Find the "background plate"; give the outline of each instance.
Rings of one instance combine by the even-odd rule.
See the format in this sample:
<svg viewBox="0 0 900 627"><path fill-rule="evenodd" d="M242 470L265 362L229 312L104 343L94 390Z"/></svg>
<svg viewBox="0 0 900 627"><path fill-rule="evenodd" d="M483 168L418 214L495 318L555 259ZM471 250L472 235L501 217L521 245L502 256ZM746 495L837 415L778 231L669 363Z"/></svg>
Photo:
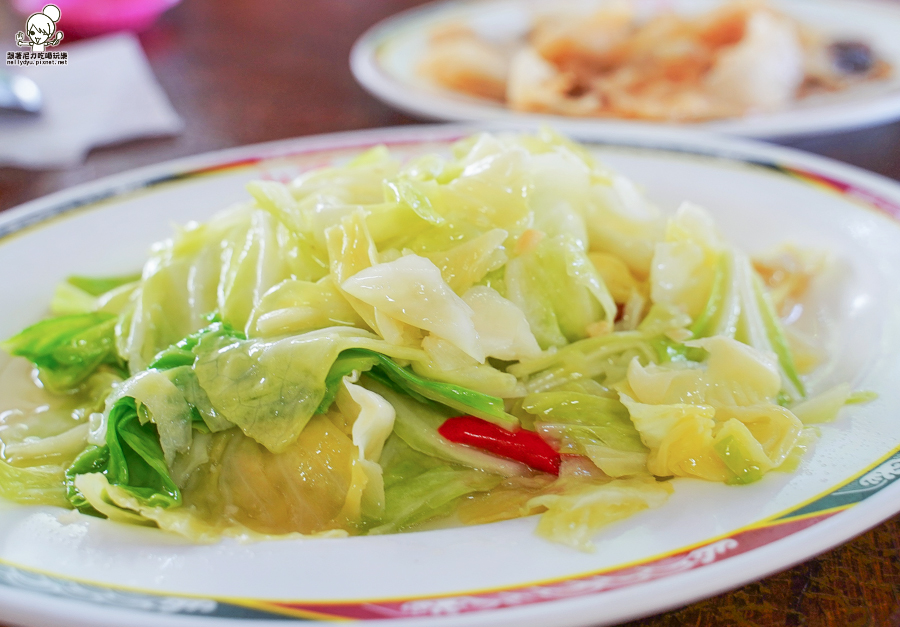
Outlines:
<svg viewBox="0 0 900 627"><path fill-rule="evenodd" d="M801 100L785 111L710 122L672 124L623 120L580 118L515 112L498 103L448 90L416 74L415 67L426 48L428 35L434 26L450 21L463 21L489 40L500 41L517 38L528 31L535 8L547 11L547 4L539 0L448 0L405 11L374 26L358 40L351 54L351 67L357 80L376 97L401 110L430 119L457 121L512 120L550 123L561 131L574 134L624 126L649 128L684 127L750 137L794 136L874 125L900 118L900 5L869 0L770 0L771 4L802 22L830 35L866 41L896 69L888 80L862 84L843 92L819 95ZM721 3L717 0L634 0L639 7L673 9L687 14L705 11ZM597 6L600 0L566 0L566 5Z"/></svg>
<svg viewBox="0 0 900 627"><path fill-rule="evenodd" d="M592 149L608 164L634 179L668 213L686 198L709 207L724 234L752 253L785 242L829 249L839 262L815 294L805 323L838 358L810 383L817 389L842 379L880 394L876 402L846 409L837 422L821 427L821 437L795 474L771 473L758 483L737 488L686 479L674 480L675 494L665 506L614 524L596 536L597 552L581 553L534 537L535 518L391 536L192 545L157 530L124 526L58 510L0 503L0 617L26 625L122 626L272 625L272 621L359 619L412 627L453 625L566 626L612 623L685 604L787 567L845 541L900 510L900 420L900 295L893 275L900 262L900 185L860 170L787 149L685 133L620 129L596 138ZM242 186L253 178L286 179L311 167L344 161L366 147L384 142L403 156L442 149L472 129L451 126L390 129L315 137L224 151L128 173L46 197L0 215L0 299L4 304L0 336L7 337L44 314L56 282L71 274L118 274L139 268L151 243L170 234L172 224L205 219L219 209L247 197ZM0 408L12 394L0 390Z"/></svg>

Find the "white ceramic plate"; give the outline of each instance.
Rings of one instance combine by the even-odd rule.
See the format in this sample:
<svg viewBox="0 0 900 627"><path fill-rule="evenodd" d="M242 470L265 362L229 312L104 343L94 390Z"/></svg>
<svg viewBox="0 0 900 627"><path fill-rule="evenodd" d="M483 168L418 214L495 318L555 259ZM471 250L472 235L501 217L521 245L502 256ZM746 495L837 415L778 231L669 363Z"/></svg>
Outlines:
<svg viewBox="0 0 900 627"><path fill-rule="evenodd" d="M398 14L374 26L358 40L351 54L351 66L356 79L372 94L391 105L427 119L458 121L513 120L550 123L559 130L573 134L626 126L647 128L674 127L679 125L627 120L602 120L515 112L496 102L451 91L417 74L416 65L426 48L429 34L435 26L449 22L464 22L490 41L504 42L521 38L529 29L535 9L547 10L547 4L541 0L446 0L430 4ZM866 41L897 70L889 80L866 83L840 93L819 95L801 100L787 110L741 118L680 125L697 129L750 137L794 136L874 125L900 118L900 5L881 0L770 0L774 6L827 34ZM639 6L672 8L685 14L708 10L722 0L634 0ZM566 0L568 4L595 6L602 0Z"/></svg>
<svg viewBox="0 0 900 627"><path fill-rule="evenodd" d="M784 241L830 249L840 262L817 299L829 313L809 320L838 357L837 364L810 384L819 389L841 379L879 394L878 401L846 409L837 422L822 427L821 437L795 474L772 473L750 486L733 487L686 479L674 480L675 494L665 506L611 526L596 536L597 551L588 555L534 537L535 518L390 536L192 545L157 530L129 527L50 508L0 504L0 621L33 626L66 625L70 627L272 625L272 620L370 620L386 626L433 627L441 624L543 627L609 624L682 605L785 568L843 542L900 510L900 385L900 294L893 273L900 263L900 185L844 165L789 150L747 142L674 133L621 131L605 135L593 148L606 162L639 182L665 211L689 198L710 208L724 233L753 253ZM242 185L257 177L285 178L314 166L338 162L373 144L386 143L403 155L446 149L448 142L468 132L461 127L408 127L308 138L215 153L121 175L46 197L0 215L0 337L7 337L43 315L56 283L69 274L109 274L137 270L151 243L170 234L172 224L205 217L246 195Z"/></svg>

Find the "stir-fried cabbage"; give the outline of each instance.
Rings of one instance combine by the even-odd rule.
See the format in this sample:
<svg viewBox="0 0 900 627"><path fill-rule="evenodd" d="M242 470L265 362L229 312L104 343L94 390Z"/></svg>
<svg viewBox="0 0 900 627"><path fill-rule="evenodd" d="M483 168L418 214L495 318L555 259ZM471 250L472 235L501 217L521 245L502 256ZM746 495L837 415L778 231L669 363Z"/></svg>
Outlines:
<svg viewBox="0 0 900 627"><path fill-rule="evenodd" d="M458 142L445 154L432 154L401 162L380 146L343 165L310 171L289 184L267 181L249 184L250 200L201 224L191 223L155 246L140 275L108 278L72 277L59 286L51 304L51 314L1 345L13 356L0 373L0 418L0 495L13 501L65 506L125 523L151 525L206 543L226 535L246 536L381 534L408 530L438 518L477 524L539 513L538 534L586 550L598 528L663 503L680 481L699 479L737 484L761 480L769 470L793 468L811 435L806 425L834 420L843 404L867 400L844 384L809 399L778 312L801 299L816 264L799 264L794 274L751 259L719 234L708 212L687 202L666 220L632 182L600 165L587 150L546 130L526 136L477 135Z"/></svg>

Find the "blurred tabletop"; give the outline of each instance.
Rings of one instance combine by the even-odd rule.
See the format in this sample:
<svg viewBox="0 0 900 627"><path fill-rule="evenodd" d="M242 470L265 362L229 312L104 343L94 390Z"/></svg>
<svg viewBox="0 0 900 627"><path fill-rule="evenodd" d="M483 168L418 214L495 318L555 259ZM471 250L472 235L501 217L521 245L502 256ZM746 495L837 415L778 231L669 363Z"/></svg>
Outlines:
<svg viewBox="0 0 900 627"><path fill-rule="evenodd" d="M94 150L82 165L65 170L39 172L0 167L0 211L51 192L106 175L186 155L240 145L320 133L415 123L420 122L378 102L355 83L348 66L348 56L354 40L376 21L416 4L421 0L184 0L139 38L159 80L187 127L175 138L143 140ZM900 515L835 550L756 583L668 613L628 623L629 627L652 627L732 625L737 626L900 626ZM900 180L900 122L867 129L778 142L840 160ZM0 42L11 42L23 19L13 14L6 0L0 1Z"/></svg>

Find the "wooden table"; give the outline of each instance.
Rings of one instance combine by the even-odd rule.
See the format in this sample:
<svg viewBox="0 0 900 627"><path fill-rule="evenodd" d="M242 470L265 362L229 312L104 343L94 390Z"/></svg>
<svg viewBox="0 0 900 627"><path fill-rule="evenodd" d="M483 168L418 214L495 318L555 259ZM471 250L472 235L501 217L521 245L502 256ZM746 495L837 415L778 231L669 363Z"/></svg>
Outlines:
<svg viewBox="0 0 900 627"><path fill-rule="evenodd" d="M352 41L377 20L416 4L418 0L228 0L184 0L140 39L162 86L188 125L184 133L176 138L137 141L93 151L83 165L65 171L35 172L0 167L0 211L56 190L113 173L185 155L244 144L326 132L415 123L414 119L392 110L368 95L354 82L347 64ZM667 613L628 624L649 627L732 625L863 626L900 625L900 517L895 517L843 546L789 570L731 592ZM780 142L841 160L900 180L900 122L865 130ZM23 19L0 5L0 42L11 42Z"/></svg>

